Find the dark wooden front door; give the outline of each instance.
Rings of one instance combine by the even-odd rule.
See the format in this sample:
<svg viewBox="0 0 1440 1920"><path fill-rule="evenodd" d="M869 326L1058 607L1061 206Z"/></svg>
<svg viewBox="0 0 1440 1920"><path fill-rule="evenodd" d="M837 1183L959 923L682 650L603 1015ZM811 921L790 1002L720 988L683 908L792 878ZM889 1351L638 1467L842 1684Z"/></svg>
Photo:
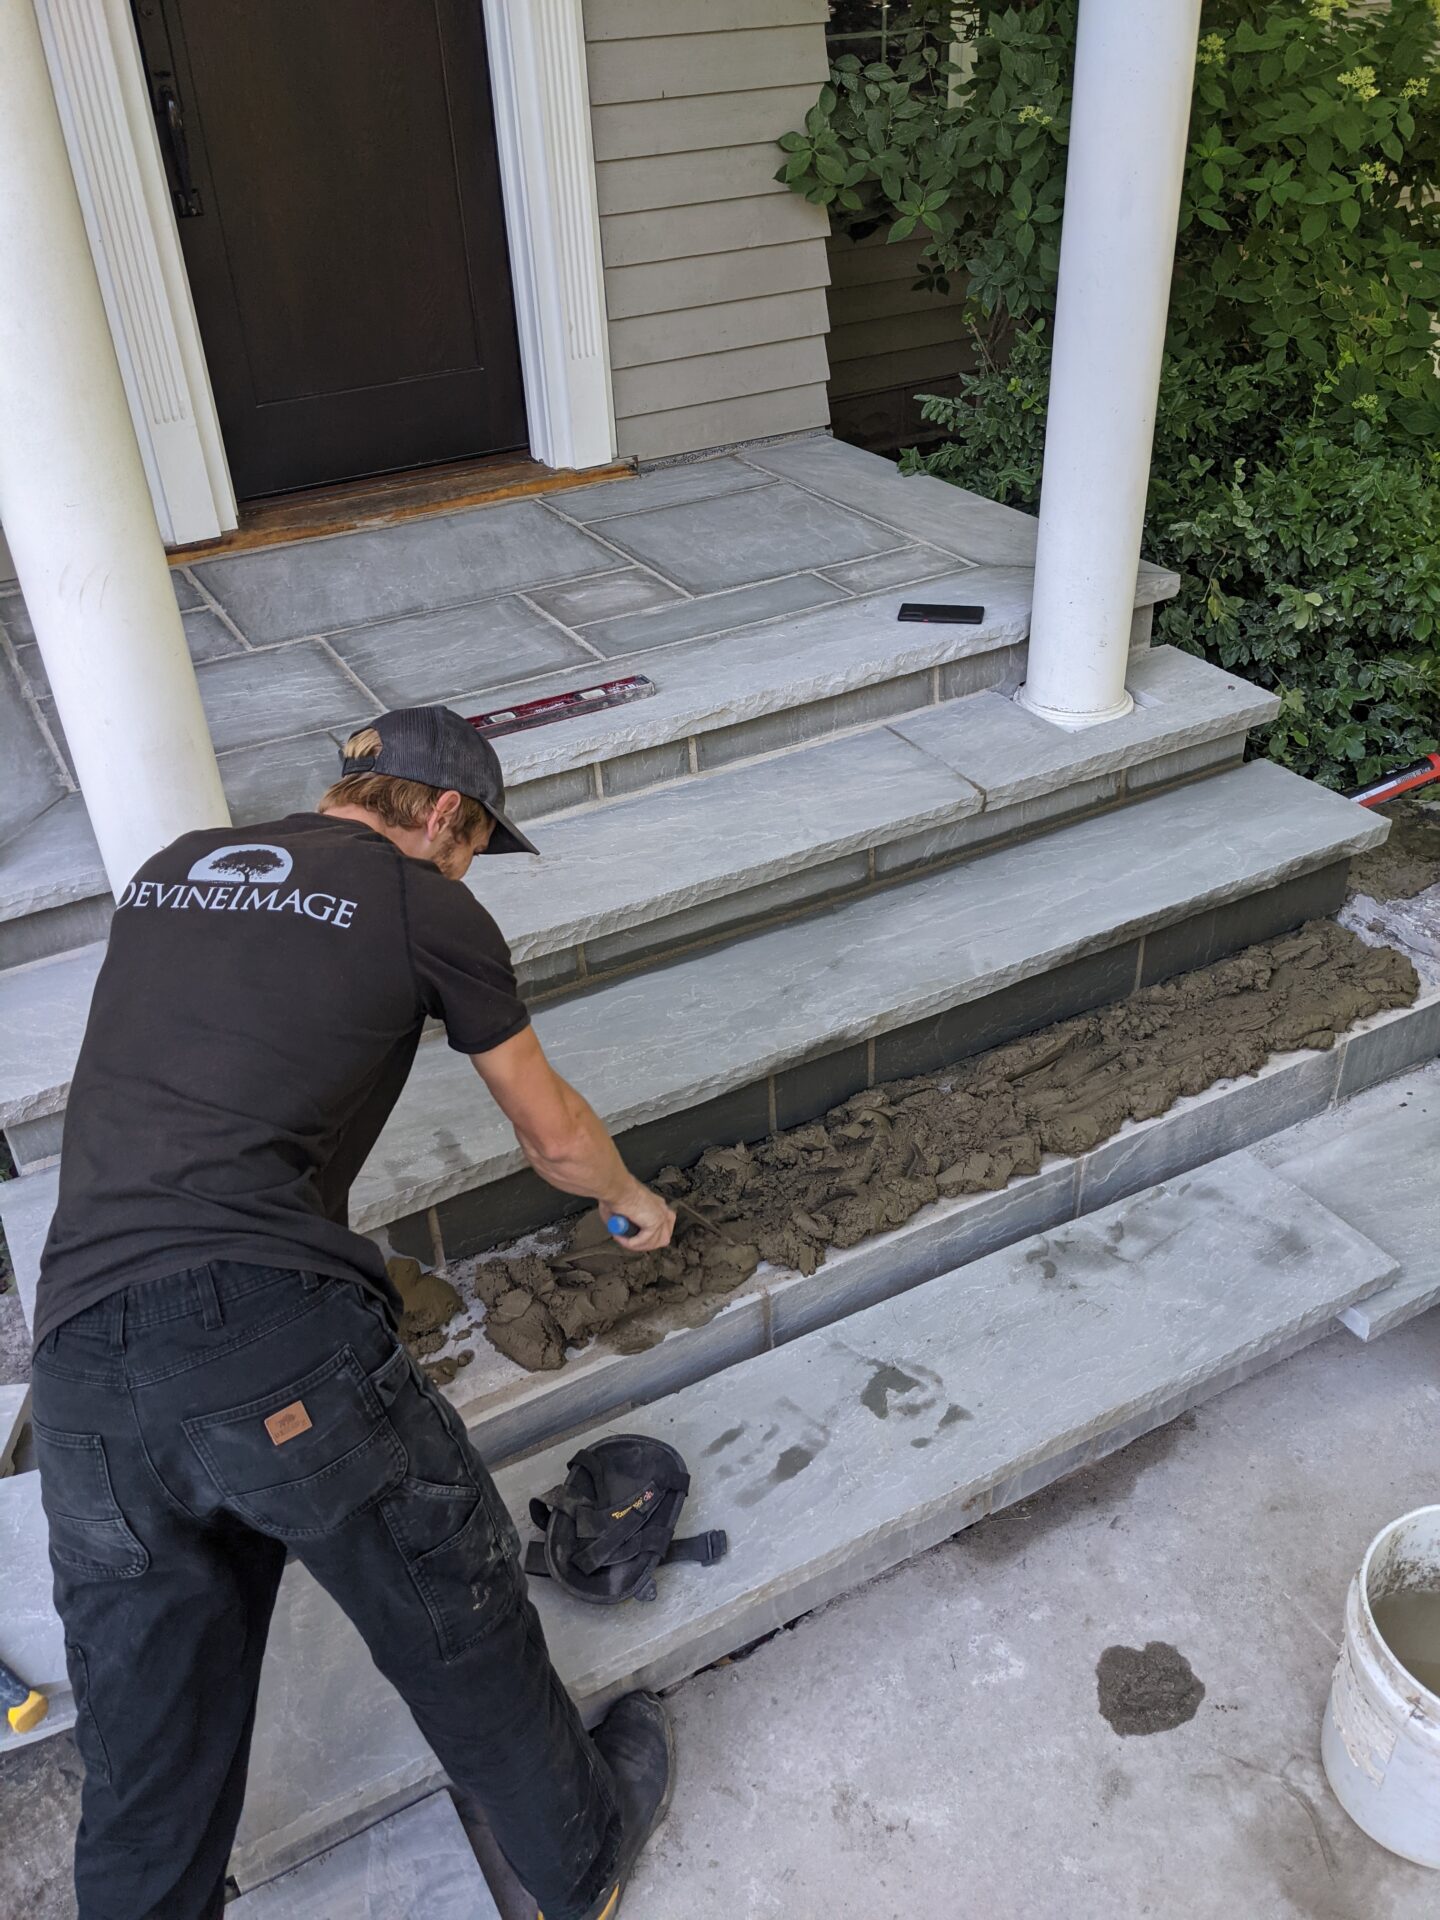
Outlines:
<svg viewBox="0 0 1440 1920"><path fill-rule="evenodd" d="M522 446L525 423L480 0L135 0L135 13L231 473L241 498Z"/></svg>

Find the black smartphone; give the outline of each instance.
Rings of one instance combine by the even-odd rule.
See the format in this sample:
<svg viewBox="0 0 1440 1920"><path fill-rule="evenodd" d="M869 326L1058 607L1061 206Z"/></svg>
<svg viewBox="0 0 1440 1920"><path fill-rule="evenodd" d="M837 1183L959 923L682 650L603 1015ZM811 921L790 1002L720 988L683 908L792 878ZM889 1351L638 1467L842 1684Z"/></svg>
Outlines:
<svg viewBox="0 0 1440 1920"><path fill-rule="evenodd" d="M980 605L972 605L915 602L906 602L900 606L897 618L903 622L911 622L978 625L983 621L985 609Z"/></svg>

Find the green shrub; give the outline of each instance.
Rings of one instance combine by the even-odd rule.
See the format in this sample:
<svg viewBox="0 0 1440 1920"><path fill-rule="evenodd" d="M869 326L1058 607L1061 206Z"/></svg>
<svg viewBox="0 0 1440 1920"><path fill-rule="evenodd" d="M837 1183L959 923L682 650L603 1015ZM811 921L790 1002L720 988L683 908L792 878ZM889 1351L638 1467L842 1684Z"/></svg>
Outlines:
<svg viewBox="0 0 1440 1920"><path fill-rule="evenodd" d="M1440 99L1436 0L1403 0L1361 13L1332 0L1206 0L1145 534L1147 553L1185 576L1180 600L1161 614L1160 634L1280 690L1285 706L1267 745L1274 757L1338 785L1435 745L1440 729L1440 468L1440 391L1433 322L1440 300ZM950 441L908 464L1026 507L1038 500L1075 16L1073 2L971 0L969 58L951 61L947 6L921 0L898 56L883 65L840 60L803 133L786 136L783 176L857 235L888 220L891 239L927 233L926 282L943 286L960 274L979 367L960 398L925 404Z"/></svg>

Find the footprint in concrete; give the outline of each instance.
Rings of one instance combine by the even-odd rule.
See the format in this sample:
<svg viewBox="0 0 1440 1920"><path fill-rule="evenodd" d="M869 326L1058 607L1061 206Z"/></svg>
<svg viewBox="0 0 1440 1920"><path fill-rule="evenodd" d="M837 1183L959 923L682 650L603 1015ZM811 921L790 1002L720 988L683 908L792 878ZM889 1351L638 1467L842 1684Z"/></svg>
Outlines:
<svg viewBox="0 0 1440 1920"><path fill-rule="evenodd" d="M1187 1658L1169 1643L1151 1641L1142 1649L1118 1645L1106 1648L1099 1658L1096 1670L1099 1711L1119 1736L1142 1735L1170 1731L1194 1718L1206 1691Z"/></svg>

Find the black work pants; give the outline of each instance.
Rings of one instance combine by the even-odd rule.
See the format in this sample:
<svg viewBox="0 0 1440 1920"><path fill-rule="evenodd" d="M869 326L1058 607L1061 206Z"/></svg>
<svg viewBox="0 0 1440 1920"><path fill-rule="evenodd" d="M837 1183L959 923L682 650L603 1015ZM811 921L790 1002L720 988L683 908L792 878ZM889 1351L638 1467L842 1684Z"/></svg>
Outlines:
<svg viewBox="0 0 1440 1920"><path fill-rule="evenodd" d="M359 1285L284 1270L223 1262L123 1289L61 1325L39 1345L33 1376L36 1447L85 1775L75 1865L80 1920L215 1920L242 1805L261 1657L288 1548L358 1627L377 1666L398 1690L451 1781L482 1806L503 1853L550 1920L576 1920L613 1881L620 1837L613 1782L552 1668L520 1571L516 1532L458 1418L398 1343L386 1307ZM303 1702L304 1672L291 1681Z"/></svg>

